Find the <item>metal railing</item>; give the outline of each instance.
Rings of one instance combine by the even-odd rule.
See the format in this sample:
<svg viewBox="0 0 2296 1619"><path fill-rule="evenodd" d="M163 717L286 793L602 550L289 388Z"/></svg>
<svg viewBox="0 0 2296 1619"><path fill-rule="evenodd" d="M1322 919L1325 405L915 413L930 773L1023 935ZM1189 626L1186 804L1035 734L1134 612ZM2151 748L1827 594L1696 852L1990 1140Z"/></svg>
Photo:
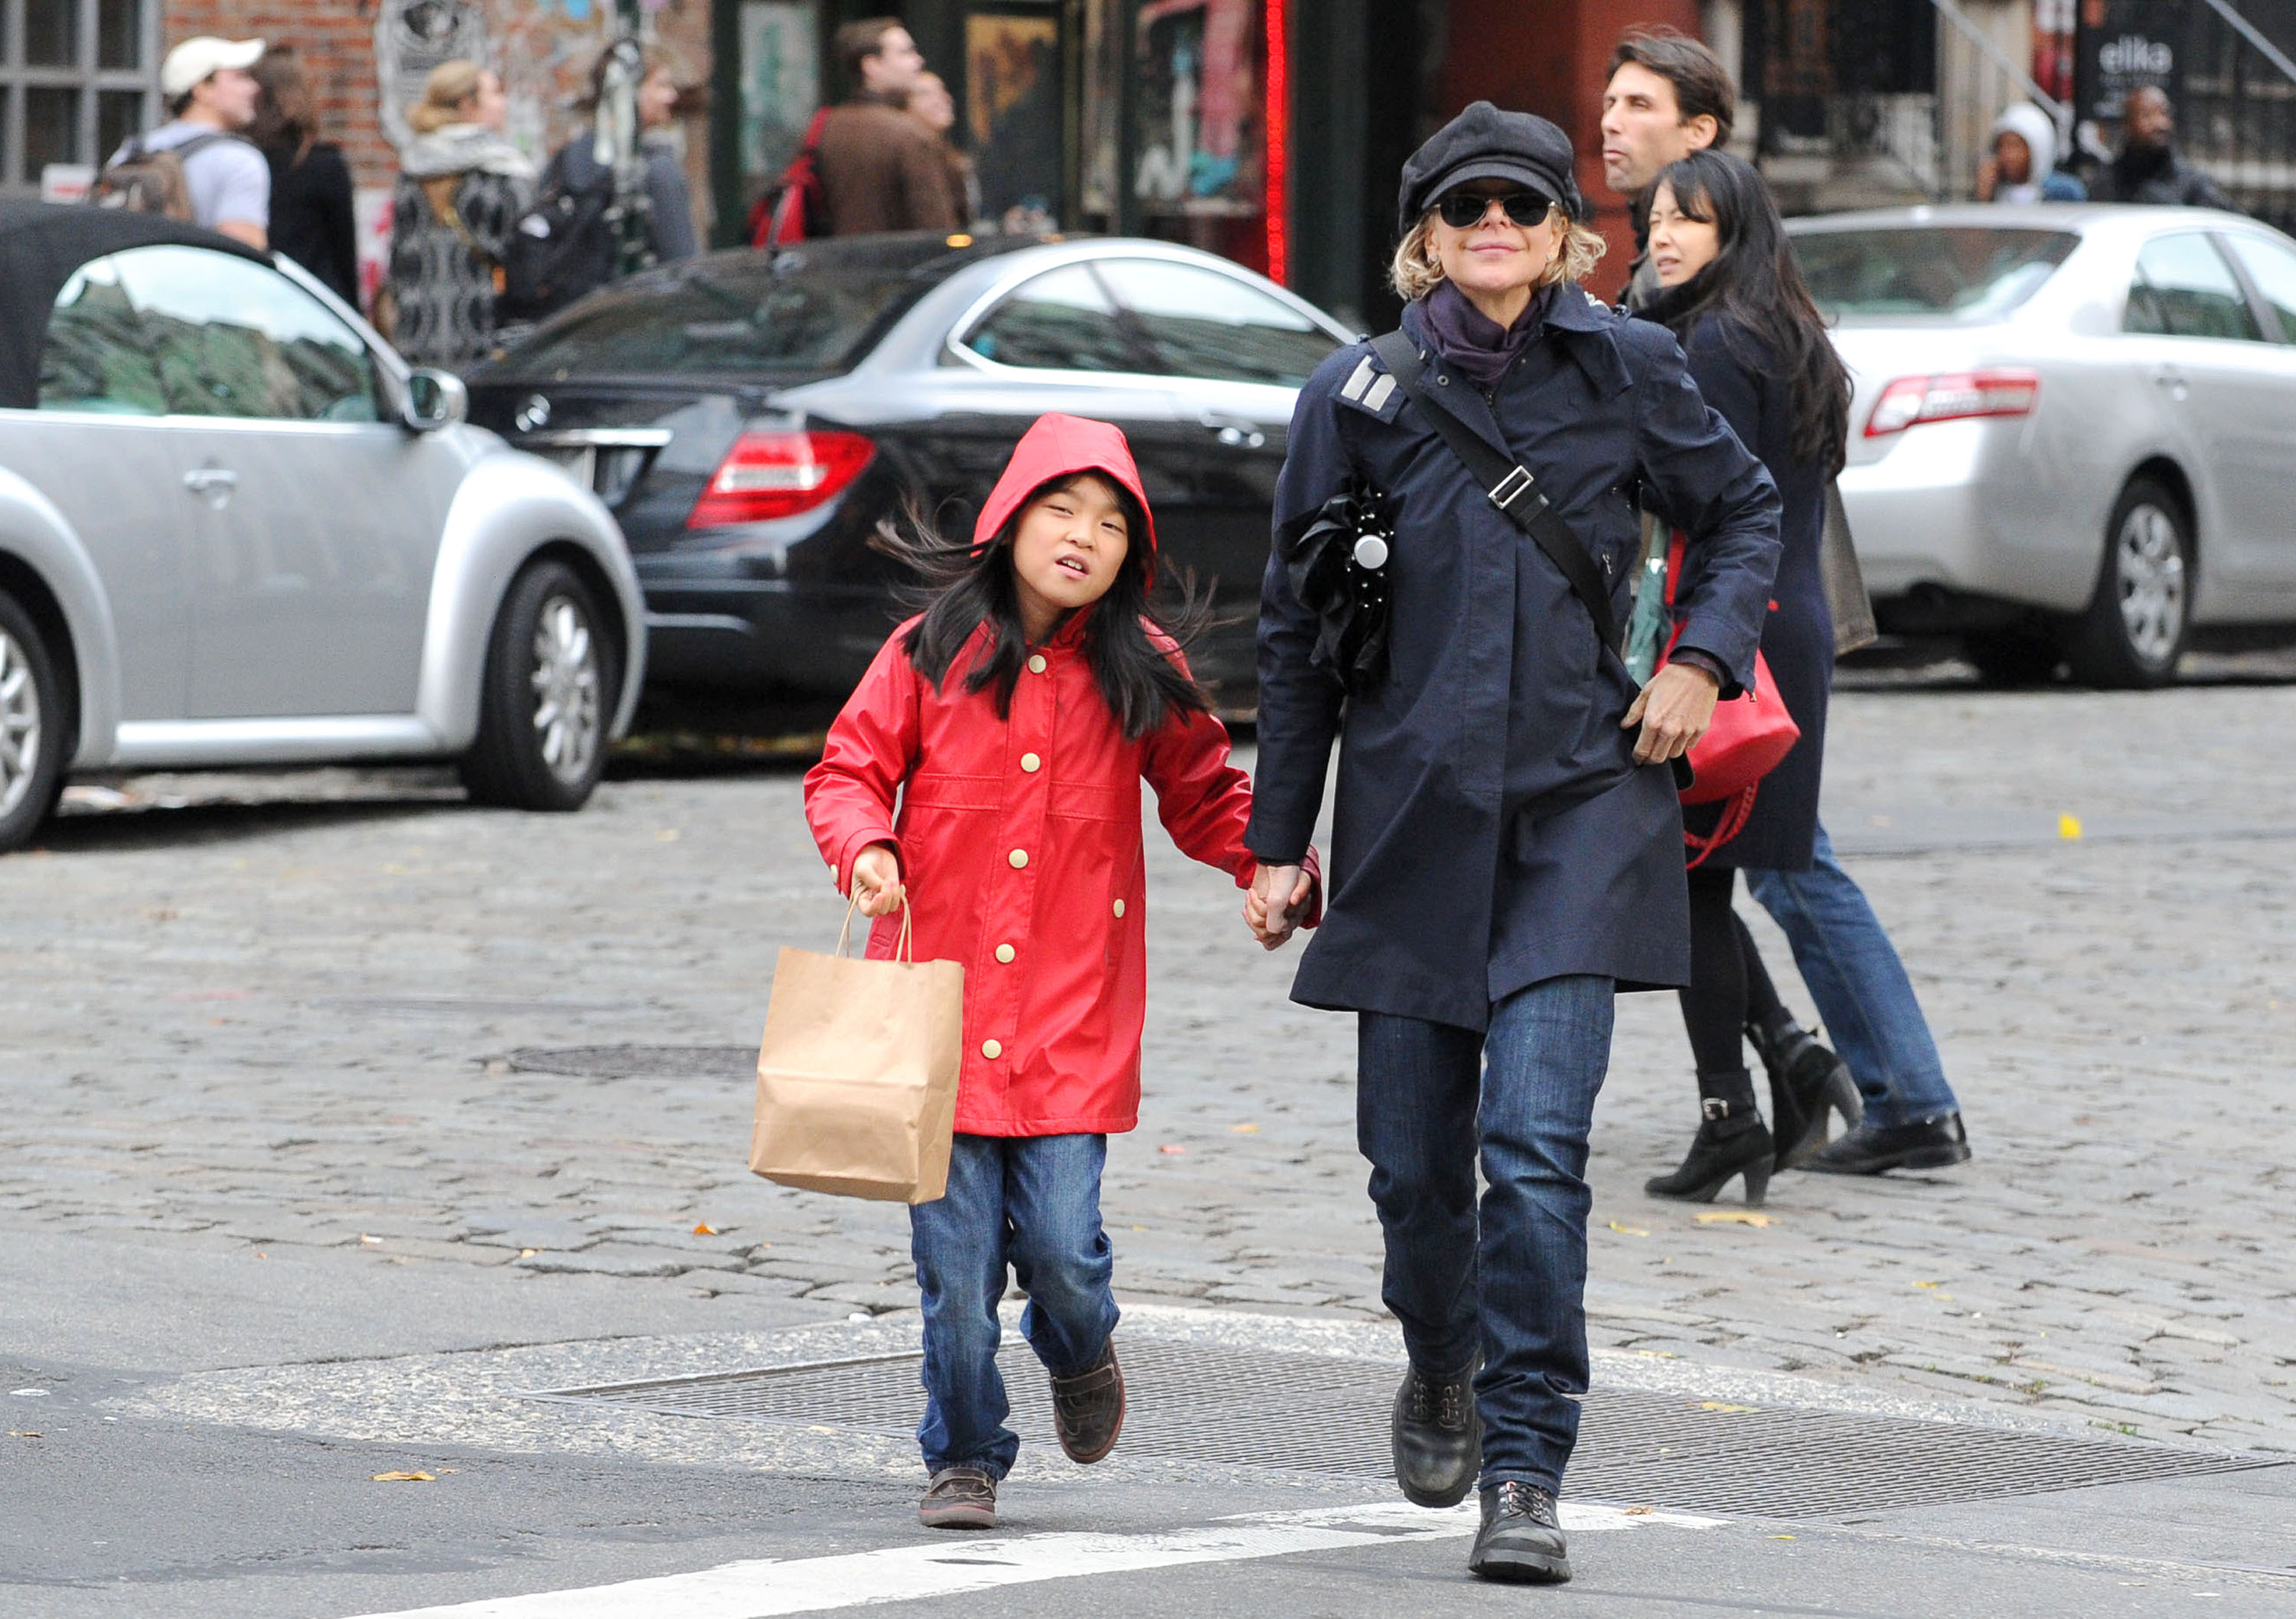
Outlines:
<svg viewBox="0 0 2296 1619"><path fill-rule="evenodd" d="M2236 207L2285 231L2296 231L2296 62L2272 33L2296 45L2296 4L2234 5L2230 0L2199 0L2185 11L2176 50L2183 67L2182 103L2177 110L2179 150L2211 176Z"/></svg>

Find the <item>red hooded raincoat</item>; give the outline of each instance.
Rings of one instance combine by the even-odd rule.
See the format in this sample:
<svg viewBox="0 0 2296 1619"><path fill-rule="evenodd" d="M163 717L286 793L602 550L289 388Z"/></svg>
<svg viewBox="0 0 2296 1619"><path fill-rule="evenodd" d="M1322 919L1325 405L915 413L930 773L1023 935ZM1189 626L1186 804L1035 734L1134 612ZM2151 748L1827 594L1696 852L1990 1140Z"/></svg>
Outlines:
<svg viewBox="0 0 2296 1619"><path fill-rule="evenodd" d="M998 718L991 692L967 693L964 677L992 643L985 628L956 657L938 691L911 664L896 630L831 729L824 756L804 784L808 821L842 892L860 851L881 841L898 849L913 914L916 959L955 959L965 967L964 1055L955 1123L958 1132L1008 1137L1123 1131L1136 1124L1145 982L1142 778L1156 790L1160 818L1182 851L1248 886L1256 861L1242 842L1250 808L1249 777L1231 765L1226 729L1208 714L1173 714L1148 736L1128 741L1099 693L1083 651L1081 612L1029 659L1005 719ZM975 545L987 544L1043 483L1085 471L1105 473L1148 505L1122 433L1109 424L1054 415L1043 417L1022 440L978 520ZM894 953L898 914L878 921L867 950L876 959Z"/></svg>

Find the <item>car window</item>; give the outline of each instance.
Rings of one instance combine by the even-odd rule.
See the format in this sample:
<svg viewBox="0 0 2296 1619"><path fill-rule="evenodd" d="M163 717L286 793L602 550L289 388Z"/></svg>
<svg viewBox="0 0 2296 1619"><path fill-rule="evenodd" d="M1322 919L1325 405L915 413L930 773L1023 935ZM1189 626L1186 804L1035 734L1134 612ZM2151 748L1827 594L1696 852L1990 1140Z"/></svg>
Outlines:
<svg viewBox="0 0 2296 1619"><path fill-rule="evenodd" d="M1791 244L1814 300L1828 316L1936 316L1970 323L1998 319L2027 300L2073 252L2080 238L2071 232L1988 225L1812 230L1793 234Z"/></svg>
<svg viewBox="0 0 2296 1619"><path fill-rule="evenodd" d="M1163 370L1178 374L1220 380L1300 386L1339 344L1309 318L1237 277L1201 267L1159 260L1119 259L1102 261L1095 267L1124 308L1136 317Z"/></svg>
<svg viewBox="0 0 2296 1619"><path fill-rule="evenodd" d="M2161 330L2178 336L2261 341L2263 335L2243 291L2228 265L2205 234L2186 233L2154 239L2139 251L2137 278L2152 292L2152 305L2133 327L2125 316L2125 330ZM2136 311L2138 300L2131 298L2131 311Z"/></svg>
<svg viewBox="0 0 2296 1619"><path fill-rule="evenodd" d="M801 253L689 262L637 278L558 315L511 350L505 367L528 374L701 375L758 372L816 372L844 367L868 349L931 285L898 267L871 275L841 265L817 266Z"/></svg>
<svg viewBox="0 0 2296 1619"><path fill-rule="evenodd" d="M1021 285L963 340L965 347L985 358L1004 366L1092 372L1136 372L1153 369L1127 329L1106 290L1086 266L1075 265L1050 271Z"/></svg>
<svg viewBox="0 0 2296 1619"><path fill-rule="evenodd" d="M111 259L102 259L84 266L69 279L58 296L49 321L41 357L39 404L42 408L152 415L165 414L168 402L140 321Z"/></svg>
<svg viewBox="0 0 2296 1619"><path fill-rule="evenodd" d="M2224 238L2256 284L2264 300L2277 313L2283 342L2296 343L2296 252L2285 244L2265 238L2239 234Z"/></svg>
<svg viewBox="0 0 2296 1619"><path fill-rule="evenodd" d="M246 418L361 422L378 421L376 374L372 357L358 334L316 299L271 267L229 253L193 246L159 245L126 251L113 257L119 278L137 312L171 413Z"/></svg>

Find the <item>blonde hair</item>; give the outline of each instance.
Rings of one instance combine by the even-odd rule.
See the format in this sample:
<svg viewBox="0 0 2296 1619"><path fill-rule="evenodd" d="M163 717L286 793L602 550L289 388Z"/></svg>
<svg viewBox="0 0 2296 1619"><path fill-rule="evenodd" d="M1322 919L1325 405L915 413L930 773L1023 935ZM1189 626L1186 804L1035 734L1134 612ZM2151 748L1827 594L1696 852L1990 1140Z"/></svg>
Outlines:
<svg viewBox="0 0 2296 1619"><path fill-rule="evenodd" d="M488 70L475 60L456 58L446 61L432 70L424 81L422 98L407 110L407 125L418 134L429 134L449 124L463 120L460 110L479 93Z"/></svg>
<svg viewBox="0 0 2296 1619"><path fill-rule="evenodd" d="M1423 215L1399 243L1390 267L1390 281L1398 295L1411 302L1424 297L1446 278L1433 242L1436 211L1432 208ZM1559 248L1535 284L1543 287L1566 279L1583 282L1608 249L1603 238L1590 227L1570 221L1559 206L1552 204L1546 222L1558 228Z"/></svg>

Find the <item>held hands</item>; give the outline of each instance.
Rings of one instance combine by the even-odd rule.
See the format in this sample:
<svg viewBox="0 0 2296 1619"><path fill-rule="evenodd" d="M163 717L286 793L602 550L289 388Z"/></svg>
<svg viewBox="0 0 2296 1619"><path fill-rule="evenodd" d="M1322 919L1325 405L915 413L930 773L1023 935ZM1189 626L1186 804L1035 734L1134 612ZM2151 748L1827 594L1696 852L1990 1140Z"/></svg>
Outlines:
<svg viewBox="0 0 2296 1619"><path fill-rule="evenodd" d="M1293 933L1314 891L1314 882L1303 867L1259 865L1242 907L1243 918L1264 949L1273 950L1281 947Z"/></svg>
<svg viewBox="0 0 2296 1619"><path fill-rule="evenodd" d="M1660 669L1639 693L1620 724L1625 730L1641 727L1633 756L1637 765L1665 762L1685 754L1710 729L1720 686L1713 673L1686 663L1671 662Z"/></svg>
<svg viewBox="0 0 2296 1619"><path fill-rule="evenodd" d="M890 844L876 843L865 847L855 859L850 879L851 892L862 915L873 919L898 910L906 900L906 891L896 854Z"/></svg>

